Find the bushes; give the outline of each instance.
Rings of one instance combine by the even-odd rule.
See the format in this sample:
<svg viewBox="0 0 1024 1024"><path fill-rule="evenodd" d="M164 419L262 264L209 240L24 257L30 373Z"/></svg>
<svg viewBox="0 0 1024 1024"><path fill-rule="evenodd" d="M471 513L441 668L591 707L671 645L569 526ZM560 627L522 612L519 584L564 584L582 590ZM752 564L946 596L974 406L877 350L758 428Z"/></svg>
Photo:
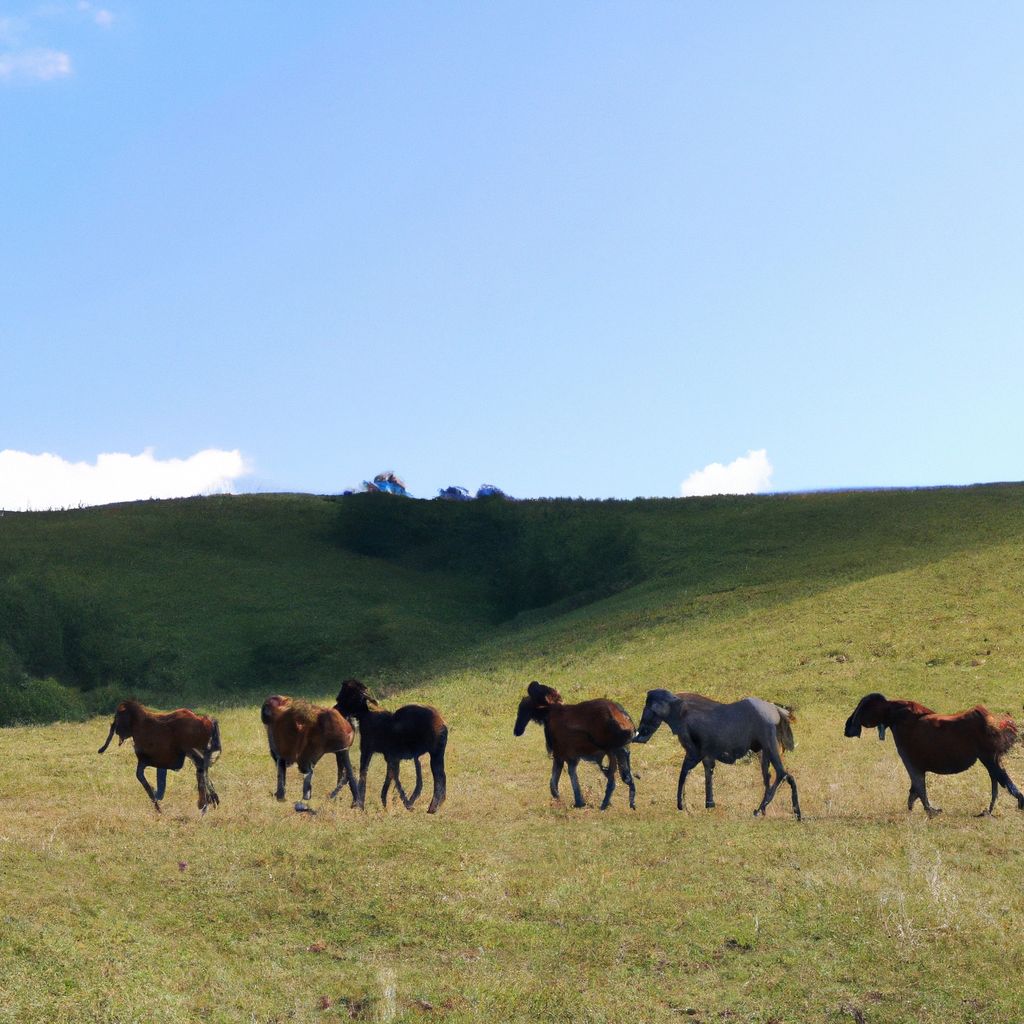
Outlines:
<svg viewBox="0 0 1024 1024"><path fill-rule="evenodd" d="M497 619L507 619L525 610L543 607L566 599L593 600L625 587L640 574L636 531L602 504L558 500L512 503L499 498L483 499L465 503L416 501L369 493L345 496L340 501L337 535L342 546L354 552L398 562L426 571L446 571L476 577L485 588Z"/></svg>
<svg viewBox="0 0 1024 1024"><path fill-rule="evenodd" d="M9 643L0 639L0 723L5 725L42 723L58 719L85 718L86 708L80 694L51 678L41 679L31 679L24 671L20 660Z"/></svg>

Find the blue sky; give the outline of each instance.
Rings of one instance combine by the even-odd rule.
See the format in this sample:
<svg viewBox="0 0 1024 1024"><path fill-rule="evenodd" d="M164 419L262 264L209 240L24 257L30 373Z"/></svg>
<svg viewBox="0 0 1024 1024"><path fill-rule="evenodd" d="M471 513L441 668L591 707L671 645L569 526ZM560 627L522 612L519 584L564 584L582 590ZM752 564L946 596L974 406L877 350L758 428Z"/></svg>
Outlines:
<svg viewBox="0 0 1024 1024"><path fill-rule="evenodd" d="M509 3L459 4L72 3L0 4L0 353L4 385L0 412L0 504L55 502L41 454L59 456L75 479L98 478L97 456L122 452L116 473L139 474L143 487L197 488L196 453L224 453L210 486L333 492L393 467L421 497L449 484L497 483L514 495L680 495L684 481L718 462L717 487L774 491L1020 479L1021 384L1024 368L1024 64L1019 57L1024 9L1014 4Z"/></svg>

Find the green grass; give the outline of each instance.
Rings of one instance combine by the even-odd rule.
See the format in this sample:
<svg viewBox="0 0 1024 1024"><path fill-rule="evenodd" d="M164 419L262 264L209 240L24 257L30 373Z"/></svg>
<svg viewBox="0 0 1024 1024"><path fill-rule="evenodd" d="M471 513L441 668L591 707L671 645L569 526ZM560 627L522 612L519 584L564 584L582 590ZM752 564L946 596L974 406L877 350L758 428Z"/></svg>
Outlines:
<svg viewBox="0 0 1024 1024"><path fill-rule="evenodd" d="M477 609L470 581L329 551L329 503L301 497L203 500L0 520L5 559L96 586L130 616L138 635L179 651L180 662L215 680L217 658L246 657L252 622L304 624L326 592L347 615L378 600L402 631L396 674L378 666L377 684L393 698L436 704L450 722L448 801L437 817L369 802L365 815L324 799L334 766L322 764L314 781L314 817L271 799L274 777L255 702L209 687L201 693L220 716L225 752L213 773L223 805L200 820L188 775L171 775L164 816L155 817L136 781L130 745L97 756L109 719L5 730L0 795L0 1021L329 1021L333 1020L827 1022L1013 1022L1021 1020L1024 818L1003 795L992 820L972 817L988 803L984 771L928 781L942 816L905 815L906 777L890 740L844 740L841 725L860 695L875 689L951 711L978 702L1020 717L1024 626L1024 487L1001 487L586 506L583 515L627 515L639 535L644 578L613 597L571 610L534 611L497 626ZM799 784L806 822L795 824L782 791L763 821L750 817L760 795L757 764L718 768L715 811L704 811L700 772L690 781L688 815L673 808L680 747L665 730L633 754L639 804L630 813L621 787L609 812L574 811L547 796L549 766L539 728L511 736L516 703L532 677L557 686L568 700L612 695L638 717L648 688L697 689L725 700L751 693L796 706L797 749L786 758ZM590 800L601 795L595 768L580 767ZM1010 775L1024 783L1024 754L1007 758ZM337 687L326 677L316 695L327 701ZM374 764L369 796L380 790L381 766ZM422 665L401 660L423 643Z"/></svg>

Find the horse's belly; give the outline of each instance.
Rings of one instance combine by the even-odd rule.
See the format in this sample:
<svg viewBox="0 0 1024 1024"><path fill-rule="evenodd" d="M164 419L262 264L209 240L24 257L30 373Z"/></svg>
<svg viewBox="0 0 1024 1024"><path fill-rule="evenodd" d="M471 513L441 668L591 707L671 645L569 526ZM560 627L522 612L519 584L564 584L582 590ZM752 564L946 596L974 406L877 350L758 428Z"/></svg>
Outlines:
<svg viewBox="0 0 1024 1024"><path fill-rule="evenodd" d="M741 750L727 751L720 753L716 758L724 764L732 764L743 757L748 753L748 749L746 748Z"/></svg>
<svg viewBox="0 0 1024 1024"><path fill-rule="evenodd" d="M977 757L971 756L938 761L932 765L927 766L924 770L937 774L957 774L967 770L975 763Z"/></svg>

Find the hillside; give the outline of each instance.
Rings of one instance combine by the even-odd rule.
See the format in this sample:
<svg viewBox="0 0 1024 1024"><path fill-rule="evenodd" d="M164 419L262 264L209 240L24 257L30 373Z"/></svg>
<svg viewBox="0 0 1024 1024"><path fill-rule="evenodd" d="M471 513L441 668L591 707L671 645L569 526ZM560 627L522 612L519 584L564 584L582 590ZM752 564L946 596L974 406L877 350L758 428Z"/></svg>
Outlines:
<svg viewBox="0 0 1024 1024"><path fill-rule="evenodd" d="M0 519L0 723L81 715L106 710L125 692L158 703L228 703L277 689L313 694L330 691L340 677L357 674L399 689L458 665L487 663L499 651L513 661L530 655L535 642L564 644L583 653L603 638L620 645L640 630L671 637L692 623L792 601L841 585L1011 544L1021 539L1024 488L1008 485L973 488L671 501L595 502L547 501L471 507L358 496L339 502L303 495L258 495L152 502L52 513L7 514Z"/></svg>
<svg viewBox="0 0 1024 1024"><path fill-rule="evenodd" d="M951 711L977 702L1020 716L1024 626L1024 486L961 489L621 503L554 503L558 519L615 517L636 543L636 582L602 598L593 591L499 621L488 592L464 565L452 574L422 567L422 548L359 557L336 547L333 503L299 496L209 499L0 520L9 574L74 580L80 594L95 585L140 643L176 648L218 704L225 754L213 770L223 804L200 820L188 771L171 776L162 817L155 816L135 778L130 744L96 756L110 720L8 729L1 734L7 767L0 788L0 863L6 876L0 916L0 1021L429 1021L698 1021L702 1024L1015 1023L1024 994L1019 875L1024 819L1004 793L991 819L973 817L988 803L988 778L978 766L957 777L928 777L939 818L905 814L907 778L890 741L843 739L842 724L860 695L875 689ZM248 659L259 629L285 639L309 620L331 623L339 648L303 679L329 699L344 662L345 617L377 608L395 628L393 669L374 663L376 692L439 706L449 722L448 802L435 818L424 813L427 794L413 814L375 800L384 769L372 766L365 815L325 799L334 765L316 769L313 816L271 799L274 775L257 709L261 690L215 688L217 659ZM512 738L516 704L532 677L557 686L568 701L609 694L638 718L649 687L694 688L724 700L752 693L795 706L797 747L785 760L799 784L805 821L797 826L782 792L762 821L750 817L761 793L757 763L720 766L715 776L717 810L705 811L700 770L688 784L688 814L673 806L681 750L665 729L633 754L638 810L630 812L621 786L609 811L575 810L548 797L549 766L540 729ZM579 775L593 803L604 781L590 764ZM1012 778L1024 783L1024 756L1018 748L1005 761ZM179 702L172 673L161 705Z"/></svg>

